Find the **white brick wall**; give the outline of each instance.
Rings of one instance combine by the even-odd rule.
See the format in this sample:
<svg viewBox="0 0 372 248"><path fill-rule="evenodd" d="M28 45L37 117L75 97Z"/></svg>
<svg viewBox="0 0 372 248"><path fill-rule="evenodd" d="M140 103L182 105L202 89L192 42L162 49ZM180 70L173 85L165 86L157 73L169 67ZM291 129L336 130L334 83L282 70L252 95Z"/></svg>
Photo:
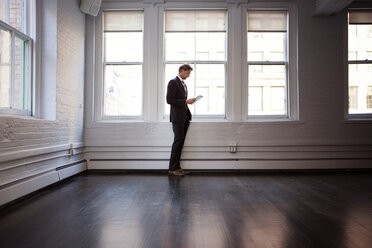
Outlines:
<svg viewBox="0 0 372 248"><path fill-rule="evenodd" d="M56 68L52 68L56 73L56 120L45 120L17 117L0 117L0 181L8 183L26 178L44 174L53 171L56 167L82 160L83 158L81 151L75 149L76 156L69 156L69 144L73 143L81 146L83 139L84 79L85 27L85 16L79 9L79 0L61 0L57 2L57 17L50 12L48 18L56 18L57 32L47 35L56 35L57 47ZM43 40L42 45L48 47L48 40ZM47 74L50 70L40 69ZM45 58L47 62L49 58Z"/></svg>

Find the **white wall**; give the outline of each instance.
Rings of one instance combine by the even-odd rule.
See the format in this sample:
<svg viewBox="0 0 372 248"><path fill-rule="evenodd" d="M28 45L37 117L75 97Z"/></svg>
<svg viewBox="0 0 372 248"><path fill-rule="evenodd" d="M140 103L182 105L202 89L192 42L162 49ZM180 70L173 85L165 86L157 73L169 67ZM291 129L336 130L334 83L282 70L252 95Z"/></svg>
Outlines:
<svg viewBox="0 0 372 248"><path fill-rule="evenodd" d="M202 169L288 169L317 168L372 168L372 121L345 120L344 110L347 85L346 61L347 57L346 22L346 11L332 16L322 17L314 17L315 1L297 0L298 48L298 72L299 120L284 122L250 122L231 120L215 122L195 121L191 124L182 157L183 168ZM93 100L95 79L94 58L94 22L92 18L87 24L87 42L86 95L88 104L86 108L85 149L88 162L88 169L123 169L127 168L146 169L167 169L173 135L170 123L165 120L157 119L141 122L95 122ZM238 153L229 153L229 146L234 140L238 145ZM155 63L151 70L153 79L159 78ZM232 106L240 106L241 97L232 98ZM157 8L162 5L149 5L149 8ZM242 82L232 81L240 86ZM238 92L233 84L233 92Z"/></svg>
<svg viewBox="0 0 372 248"><path fill-rule="evenodd" d="M50 85L54 85L55 92L47 92L47 94L54 95L47 104L55 107L43 108L53 112L47 116L55 116L54 120L46 120L34 118L24 118L0 116L0 205L5 203L85 169L85 164L82 151L83 143L84 78L85 28L85 15L80 12L79 7L80 0L43 0L38 2L40 7L43 22L40 29L41 45L41 60L47 60L48 66L38 68L42 74L40 80L44 80L40 85L44 89L51 89ZM70 143L74 148L72 157L70 153Z"/></svg>

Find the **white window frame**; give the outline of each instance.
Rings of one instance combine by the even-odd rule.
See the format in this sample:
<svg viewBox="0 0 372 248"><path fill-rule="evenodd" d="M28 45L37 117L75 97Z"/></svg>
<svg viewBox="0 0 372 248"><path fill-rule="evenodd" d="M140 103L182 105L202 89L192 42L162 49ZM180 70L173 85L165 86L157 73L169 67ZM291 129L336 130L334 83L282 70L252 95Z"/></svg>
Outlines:
<svg viewBox="0 0 372 248"><path fill-rule="evenodd" d="M349 37L349 11L351 11L354 9L349 9L346 16L347 19L346 24L346 47L346 70L347 72L345 78L346 85L345 89L344 106L344 115L346 120L372 120L372 113L349 113L349 86L350 88L349 81L349 65L353 64L358 65L372 65L372 60L366 59L368 60L349 60L349 41L348 43ZM358 89L359 91L359 87L358 85Z"/></svg>
<svg viewBox="0 0 372 248"><path fill-rule="evenodd" d="M297 59L297 41L296 2L255 2L232 4L228 1L218 2L151 2L147 1L135 2L110 1L102 3L100 12L96 18L87 18L88 27L87 38L92 40L87 47L92 53L88 53L87 82L87 111L92 114L87 115L87 127L99 125L106 123L139 122L170 122L165 116L164 107L166 102L165 95L166 90L164 70L164 11L170 9L199 9L203 10L220 9L227 9L227 38L225 84L225 118L208 116L204 119L194 116L193 121L198 122L267 122L296 121L300 118L298 112ZM288 98L289 114L287 119L247 119L248 96L247 77L247 58L246 35L247 31L246 22L248 8L271 9L286 9L289 14L289 65L290 75L288 89L289 89ZM143 81L143 119L131 119L102 120L102 92L103 88L102 51L102 13L104 9L113 10L144 10L144 36Z"/></svg>
<svg viewBox="0 0 372 248"><path fill-rule="evenodd" d="M244 5L242 16L242 30L244 30L244 34L242 38L242 63L246 68L242 68L242 114L245 117L246 121L294 121L299 120L298 97L297 60L297 32L296 11L296 7L295 3L252 3L254 2ZM249 63L247 57L248 56L247 49L247 33L247 16L248 10L285 10L288 14L288 22L287 37L285 51L287 57L285 62L287 74L286 83L286 97L287 101L286 108L286 115L248 115L248 65L253 63ZM283 63L271 62L260 62L259 65L283 65Z"/></svg>
<svg viewBox="0 0 372 248"><path fill-rule="evenodd" d="M11 36L11 76L10 80L11 88L11 102L10 107L0 107L0 115L30 116L34 113L33 109L35 104L34 99L34 90L35 86L34 73L34 67L33 65L35 61L34 58L34 41L36 25L36 0L32 0L30 1L25 1L25 9L23 17L26 23L24 33L1 20L0 21L1 30L2 29L10 32ZM27 105L29 106L28 110L14 108L14 96L13 92L14 84L14 71L15 41L16 36L17 37L27 42L28 56L27 66L28 64L27 73L25 76L28 86L28 90L26 98L28 101ZM7 13L5 17L9 18L9 13Z"/></svg>
<svg viewBox="0 0 372 248"><path fill-rule="evenodd" d="M226 94L227 82L228 74L227 76L228 68L228 54L227 56L228 48L228 26L229 28L228 21L229 14L227 8L165 8L163 14L163 19L165 23L165 12L167 11L188 10L203 11L218 10L222 10L226 11L226 22L227 24L225 34L226 34L225 51L225 61L203 60L188 60L172 61L174 60L167 61L165 56L166 50L165 45L163 45L163 49L162 64L163 72L165 75L165 68L167 64L190 64L194 69L196 64L223 64L225 72L224 88L225 92L224 113L217 115L201 115L193 114L193 120L208 120L212 119L215 120L222 119L226 119ZM163 104L162 111L163 112L162 119L165 120L169 120L169 114L164 113L164 106ZM163 32L163 44L165 44L165 29ZM171 79L164 79L163 82L165 88L166 86L166 81L169 81ZM178 75L178 71L174 71L174 75ZM195 69L192 73L196 73ZM164 94L164 99L166 97ZM166 103L164 100L164 105ZM163 26L164 28L164 23Z"/></svg>
<svg viewBox="0 0 372 248"><path fill-rule="evenodd" d="M116 116L104 116L103 112L104 106L104 67L106 64L104 60L104 25L103 27L104 18L103 13L106 11L143 11L143 18L145 22L145 12L143 6L129 7L122 6L120 3L118 3L106 8L106 4L102 4L101 10L95 19L95 28L96 32L95 39L95 49L96 53L95 60L95 76L94 99L94 120L99 122L100 121L140 121L143 119L144 99L144 89L145 59L145 53L143 52L143 59L141 63L128 63L124 62L122 63L118 62L108 63L109 65L112 64L119 65L117 64L128 65L142 65L142 108L141 115L137 116L128 115ZM145 27L142 28L143 35L143 39L145 39ZM143 43L143 50L144 52L144 41Z"/></svg>

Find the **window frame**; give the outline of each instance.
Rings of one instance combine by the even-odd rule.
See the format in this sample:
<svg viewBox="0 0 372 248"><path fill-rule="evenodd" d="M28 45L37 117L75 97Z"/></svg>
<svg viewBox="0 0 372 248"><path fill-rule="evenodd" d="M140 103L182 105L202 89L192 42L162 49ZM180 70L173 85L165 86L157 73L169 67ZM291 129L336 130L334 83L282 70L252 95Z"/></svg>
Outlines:
<svg viewBox="0 0 372 248"><path fill-rule="evenodd" d="M247 122L266 121L295 121L299 120L298 94L297 61L297 38L296 7L295 3L263 2L265 3L251 3L244 6L242 14L242 65L246 66L242 70L242 116ZM286 107L286 115L248 115L248 89L249 85L248 78L248 66L249 64L253 65L257 63L248 61L248 29L247 25L248 11L287 11L287 30L285 52L286 59L285 63L286 75ZM283 65L283 63L274 62L261 62L257 65Z"/></svg>
<svg viewBox="0 0 372 248"><path fill-rule="evenodd" d="M10 32L11 45L10 58L11 59L10 66L10 85L11 89L10 102L10 107L0 107L0 115L21 116L30 116L34 115L35 98L34 96L35 92L34 63L36 62L34 57L35 43L34 41L36 25L36 1L25 1L24 4L25 11L23 13L23 17L25 21L24 32L23 32L12 26L0 19L0 27L2 30ZM28 91L22 97L27 99L27 103L28 109L24 109L14 108L14 93L13 91L15 83L14 73L15 61L14 63L15 51L15 46L16 38L27 42L26 49L28 50L26 55L23 56L27 58L27 68L24 69L26 73L24 76L27 85ZM9 9L7 9L6 17L10 18L9 17Z"/></svg>
<svg viewBox="0 0 372 248"><path fill-rule="evenodd" d="M195 69L196 65L201 64L215 64L224 65L224 76L225 74L224 83L225 98L224 101L224 113L219 115L213 114L209 115L193 114L193 120L221 120L226 119L226 114L227 106L226 95L228 75L228 53L229 39L228 35L229 23L229 10L225 7L207 8L209 7L197 8L199 7L193 8L187 7L179 8L175 8L169 7L163 9L162 16L163 23L162 28L162 33L163 37L162 42L163 43L162 50L162 75L166 76L165 75L166 64L190 64L194 68L193 73L196 73ZM167 11L179 11L177 10L186 11L188 10L193 11L205 11L222 10L226 12L226 28L225 33L225 56L224 60L197 60L196 58L193 60L181 60L177 61L173 60L166 61L166 50L165 41L166 37L165 24L165 16ZM166 94L166 84L171 79L163 78L162 82L163 86L161 87L163 94L162 93L163 98L162 105L159 110L160 112L161 120L169 120L169 114L165 113L166 100L165 102ZM199 32L189 32L187 31L183 33L201 33ZM177 74L177 70L174 73L175 77ZM210 32L215 34L215 31Z"/></svg>
<svg viewBox="0 0 372 248"><path fill-rule="evenodd" d="M237 4L233 4L226 2L213 3L201 2L178 2L156 3L151 4L143 2L103 2L100 12L96 18L88 18L88 39L92 40L88 45L87 49L93 52L88 54L88 70L86 76L88 81L87 88L87 109L88 113L87 120L87 126L100 126L109 123L113 125L124 123L170 122L165 115L166 94L164 59L164 18L165 10L179 9L184 10L207 10L222 9L227 10L226 48L225 95L225 118L209 116L200 118L194 115L193 122L270 122L274 123L286 121L298 121L299 117L298 110L297 71L297 25L296 21L297 9L295 2L253 2ZM290 107L290 114L288 119L247 119L247 83L247 71L243 68L246 61L246 20L247 8L272 9L286 9L289 13L290 37L289 42L290 50L289 57L291 74L289 83L290 94L287 100ZM102 66L100 66L102 59L102 15L102 10L144 10L144 36L143 85L143 114L142 119L119 119L105 120L101 118L102 106L102 99L100 95L103 89Z"/></svg>
<svg viewBox="0 0 372 248"><path fill-rule="evenodd" d="M94 95L94 104L95 108L94 115L96 121L123 121L127 120L132 121L138 121L144 118L144 76L145 70L144 66L145 62L144 41L145 37L145 12L144 8L139 7L137 8L106 8L101 9L100 13L96 18L96 28L97 32L96 37L96 50L95 77L99 80L95 80ZM104 12L114 12L117 11L139 11L143 12L142 41L142 62L112 62L106 63L105 59L104 48ZM105 78L104 69L106 65L142 65L142 83L141 81L142 93L141 95L142 99L142 107L140 115L124 115L116 116L112 115L104 116L104 88Z"/></svg>
<svg viewBox="0 0 372 248"><path fill-rule="evenodd" d="M350 113L349 110L350 110L349 105L349 99L350 95L349 88L354 86L349 84L349 77L350 73L349 66L352 65L356 65L357 68L358 66L359 65L371 65L372 67L372 60L369 59L365 60L356 60L358 59L349 60L349 52L356 52L357 54L357 51L349 51L350 47L349 46L349 35L350 31L349 27L354 24L349 24L349 12L355 10L364 10L359 8L353 9L355 8L349 8L346 13L345 36L345 44L346 42L345 55L346 66L345 86L344 109L344 115L346 120L371 120L372 118L372 113ZM355 86L357 87L357 95L359 90L359 86ZM372 10L368 8L368 10L372 12ZM358 94L357 96L357 103L358 101ZM368 87L367 85L366 92Z"/></svg>

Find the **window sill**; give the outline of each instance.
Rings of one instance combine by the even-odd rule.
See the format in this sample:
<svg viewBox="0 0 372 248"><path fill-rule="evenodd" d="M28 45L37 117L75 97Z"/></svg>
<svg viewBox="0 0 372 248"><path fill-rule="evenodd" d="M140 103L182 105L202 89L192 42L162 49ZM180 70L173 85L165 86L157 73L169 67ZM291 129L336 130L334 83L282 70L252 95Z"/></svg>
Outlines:
<svg viewBox="0 0 372 248"><path fill-rule="evenodd" d="M341 122L343 124L357 124L355 123L362 124L372 124L372 117L368 118L352 118L346 119Z"/></svg>
<svg viewBox="0 0 372 248"><path fill-rule="evenodd" d="M18 115L0 114L0 119L4 119L21 120L38 121L44 122L47 123L52 123L56 122L56 120L42 119L31 116L19 115Z"/></svg>

